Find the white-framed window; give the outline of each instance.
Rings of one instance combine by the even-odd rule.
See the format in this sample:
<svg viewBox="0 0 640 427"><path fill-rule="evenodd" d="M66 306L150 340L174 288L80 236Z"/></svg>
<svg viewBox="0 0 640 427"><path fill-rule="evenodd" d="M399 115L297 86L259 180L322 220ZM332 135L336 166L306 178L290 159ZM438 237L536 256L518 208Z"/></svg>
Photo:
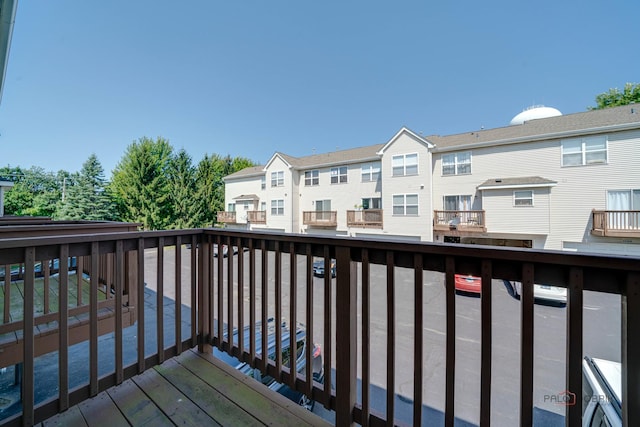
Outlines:
<svg viewBox="0 0 640 427"><path fill-rule="evenodd" d="M227 211L230 212L234 212L236 211L236 207L235 203L228 203L228 207Z"/></svg>
<svg viewBox="0 0 640 427"><path fill-rule="evenodd" d="M449 211L467 211L471 210L472 204L471 206L472 199L472 195L448 195L444 197L443 203L444 210Z"/></svg>
<svg viewBox="0 0 640 427"><path fill-rule="evenodd" d="M266 202L261 202L260 207L260 211L266 211Z"/></svg>
<svg viewBox="0 0 640 427"><path fill-rule="evenodd" d="M607 163L607 137L603 135L589 137L568 139L561 142L562 160L562 166L578 166L596 164L603 164Z"/></svg>
<svg viewBox="0 0 640 427"><path fill-rule="evenodd" d="M305 171L305 186L315 186L319 185L319 171L317 170L313 170L311 171Z"/></svg>
<svg viewBox="0 0 640 427"><path fill-rule="evenodd" d="M266 176L262 176L261 179L261 189L264 190L266 189Z"/></svg>
<svg viewBox="0 0 640 427"><path fill-rule="evenodd" d="M279 187L284 186L284 171L278 171L276 172L272 172L271 175L271 187Z"/></svg>
<svg viewBox="0 0 640 427"><path fill-rule="evenodd" d="M446 154L442 156L442 175L454 175L471 174L471 152L469 151L456 153Z"/></svg>
<svg viewBox="0 0 640 427"><path fill-rule="evenodd" d="M362 165L361 170L362 178L362 182L374 182L378 180L380 176L381 166L380 162L376 162L374 163L370 163Z"/></svg>
<svg viewBox="0 0 640 427"><path fill-rule="evenodd" d="M614 211L623 211L640 210L640 189L625 189L621 190L607 190L607 210Z"/></svg>
<svg viewBox="0 0 640 427"><path fill-rule="evenodd" d="M381 198L377 197L378 198L362 198L362 209L366 210L367 209L382 209L382 207Z"/></svg>
<svg viewBox="0 0 640 427"><path fill-rule="evenodd" d="M392 176L418 175L418 153L413 153L411 154L397 155L392 157Z"/></svg>
<svg viewBox="0 0 640 427"><path fill-rule="evenodd" d="M284 201L283 199L280 199L276 200L271 200L271 215L274 216L280 216L284 215Z"/></svg>
<svg viewBox="0 0 640 427"><path fill-rule="evenodd" d="M393 215L415 216L419 214L418 207L418 194L394 194L393 197Z"/></svg>
<svg viewBox="0 0 640 427"><path fill-rule="evenodd" d="M534 202L533 197L533 190L517 190L513 192L513 200L514 206L533 206Z"/></svg>
<svg viewBox="0 0 640 427"><path fill-rule="evenodd" d="M330 172L331 178L331 184L343 183L347 183L347 167L345 166L341 166L343 167L339 167L331 168Z"/></svg>

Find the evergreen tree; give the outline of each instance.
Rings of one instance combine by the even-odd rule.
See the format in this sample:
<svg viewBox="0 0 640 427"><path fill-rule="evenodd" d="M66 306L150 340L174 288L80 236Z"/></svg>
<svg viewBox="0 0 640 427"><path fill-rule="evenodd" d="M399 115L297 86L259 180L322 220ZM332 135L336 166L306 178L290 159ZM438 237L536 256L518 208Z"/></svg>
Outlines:
<svg viewBox="0 0 640 427"><path fill-rule="evenodd" d="M72 175L65 183L65 198L60 202L56 217L60 219L85 220L110 220L114 219L115 213L113 207L113 203L106 191L106 183L103 169L96 155L92 154L83 165L80 173Z"/></svg>
<svg viewBox="0 0 640 427"><path fill-rule="evenodd" d="M166 139L159 137L154 141L146 136L129 145L123 157L114 170L110 189L117 202L119 213L122 220L132 222L138 222L143 224L144 229L150 230L167 229L171 224L172 213L170 200L169 181L169 171L173 149Z"/></svg>
<svg viewBox="0 0 640 427"><path fill-rule="evenodd" d="M169 179L170 183L169 188L169 199L173 215L170 227L175 229L194 228L198 220L195 215L196 209L194 198L196 190L195 179L195 169L192 164L192 160L185 150L181 149L176 156L172 158L169 171L170 172Z"/></svg>

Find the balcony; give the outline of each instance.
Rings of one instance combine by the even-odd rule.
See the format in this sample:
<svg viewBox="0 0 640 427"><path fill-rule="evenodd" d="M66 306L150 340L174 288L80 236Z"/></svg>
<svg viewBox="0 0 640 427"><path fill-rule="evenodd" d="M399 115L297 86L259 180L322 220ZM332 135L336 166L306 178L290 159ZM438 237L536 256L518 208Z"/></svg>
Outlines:
<svg viewBox="0 0 640 427"><path fill-rule="evenodd" d="M229 223L234 224L237 222L236 219L236 212L234 211L220 211L222 212L217 212L217 222L220 223Z"/></svg>
<svg viewBox="0 0 640 427"><path fill-rule="evenodd" d="M337 211L303 211L303 224L312 227L337 227Z"/></svg>
<svg viewBox="0 0 640 427"><path fill-rule="evenodd" d="M267 389L211 357L213 347L230 354L312 398L320 405L335 411L335 425L440 424L451 426L462 421L479 425L505 424L503 416L512 416L519 425L532 425L544 393L565 391L581 396L583 352L588 344L584 337L592 329L586 302L590 295L618 298L620 310L615 321L621 326L619 348L622 364L622 415L624 426L640 425L640 268L639 259L532 250L319 237L211 229L1 239L0 266L23 265L23 298L20 320L14 320L23 341L12 349L23 366L15 373L22 384L19 412L0 420L5 425L31 425L49 419L63 424L97 417L118 426L126 416L132 423L170 416L173 423L211 418L224 425L226 411L221 404L275 425L321 425L323 421L308 413L296 414L290 401L284 402ZM56 350L47 364L35 354L34 337L43 314L33 308L44 297L36 283L36 264L53 260L64 266L70 257L83 257L97 272L105 263L113 278L113 331L100 339L97 274L86 275L90 283L86 351L70 346L68 296L69 275L63 267L55 278L48 316L56 316ZM264 358L265 346L255 338L258 327L266 337L269 316L306 328L308 342L319 342L323 353L324 383L311 381L312 345L303 348L304 368L292 373L280 357ZM534 283L546 283L567 288L567 307L558 309L553 340L541 342L539 334L549 326L534 305ZM503 325L496 320L503 310L499 297L506 296L501 279L522 282L521 300L509 300L517 314ZM481 298L455 295L455 273L473 274L482 278ZM133 290L138 306L134 325L124 328L123 315L132 303L123 299L125 284L133 271L137 285ZM313 278L313 261L317 258L336 259L337 277ZM581 405L555 405L568 425L581 425ZM246 249L226 258L212 256L214 244ZM275 328L275 355L281 355L284 341ZM561 367L562 375L535 375L548 370L551 363ZM247 341L229 338L247 326L250 330ZM435 294L440 298L437 312L426 308ZM562 355L557 357L539 353L539 346ZM549 389L539 390L541 380L556 382ZM48 367L48 376L40 374L43 365ZM85 360L78 362L73 359L78 352ZM474 315L478 320L470 329L469 322ZM502 325L510 335L501 338ZM78 368L87 375L74 375ZM55 386L45 386L54 377ZM128 262L137 267L127 271Z"/></svg>
<svg viewBox="0 0 640 427"><path fill-rule="evenodd" d="M610 211L608 210L602 211L592 210L592 228L591 232L593 235L607 237L619 237L636 238L640 237L640 211Z"/></svg>
<svg viewBox="0 0 640 427"><path fill-rule="evenodd" d="M249 222L253 224L266 224L266 211L247 211L247 222Z"/></svg>
<svg viewBox="0 0 640 427"><path fill-rule="evenodd" d="M484 210L461 211L455 210L434 210L434 224L433 222L434 231L452 231L459 232L482 233L486 233L485 214Z"/></svg>
<svg viewBox="0 0 640 427"><path fill-rule="evenodd" d="M379 209L367 209L363 210L347 210L347 227L370 228L375 228L379 229L383 228L383 210Z"/></svg>

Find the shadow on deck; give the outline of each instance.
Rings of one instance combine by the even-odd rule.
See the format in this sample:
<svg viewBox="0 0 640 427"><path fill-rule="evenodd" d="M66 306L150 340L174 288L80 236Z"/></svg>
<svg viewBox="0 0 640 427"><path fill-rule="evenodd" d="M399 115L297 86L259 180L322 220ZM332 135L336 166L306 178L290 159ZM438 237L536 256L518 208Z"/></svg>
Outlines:
<svg viewBox="0 0 640 427"><path fill-rule="evenodd" d="M102 425L236 425L329 426L327 422L280 395L273 392L212 356L194 350L189 350L110 389L45 421L41 425L87 426L99 419Z"/></svg>

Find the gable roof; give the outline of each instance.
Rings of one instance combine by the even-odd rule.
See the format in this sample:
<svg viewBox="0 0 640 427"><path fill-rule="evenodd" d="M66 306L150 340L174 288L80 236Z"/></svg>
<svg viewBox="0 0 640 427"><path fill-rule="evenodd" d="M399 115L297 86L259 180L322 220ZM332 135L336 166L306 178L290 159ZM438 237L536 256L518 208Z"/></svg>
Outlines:
<svg viewBox="0 0 640 427"><path fill-rule="evenodd" d="M457 149L487 146L493 146L505 144L575 136L612 131L640 128L640 105L631 104L624 106L590 111L527 121L522 124L445 136L433 135L426 138L435 144L435 151L452 151Z"/></svg>
<svg viewBox="0 0 640 427"><path fill-rule="evenodd" d="M379 151L377 154L381 155L403 134L407 134L414 138L417 141L421 143L431 149L435 146L426 139L410 130L405 127L402 127Z"/></svg>

